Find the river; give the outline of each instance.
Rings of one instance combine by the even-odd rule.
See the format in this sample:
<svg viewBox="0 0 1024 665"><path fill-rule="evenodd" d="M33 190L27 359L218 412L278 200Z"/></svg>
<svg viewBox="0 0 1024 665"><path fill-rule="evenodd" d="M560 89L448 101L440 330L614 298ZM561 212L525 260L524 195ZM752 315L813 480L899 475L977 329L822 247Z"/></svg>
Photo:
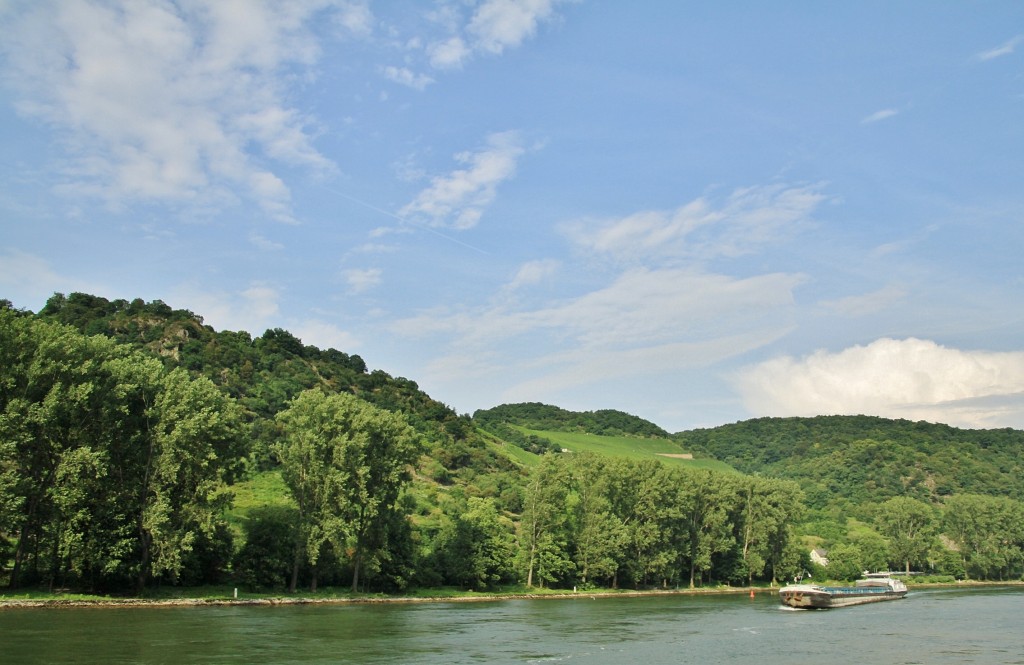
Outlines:
<svg viewBox="0 0 1024 665"><path fill-rule="evenodd" d="M13 665L52 664L239 664L414 663L433 664L490 663L568 663L572 665L699 663L866 665L875 664L1024 663L1024 589L914 590L903 600L834 610L802 611L781 608L774 596L723 595L592 598L583 594L576 598L462 603L255 606L10 609L0 611L0 663Z"/></svg>

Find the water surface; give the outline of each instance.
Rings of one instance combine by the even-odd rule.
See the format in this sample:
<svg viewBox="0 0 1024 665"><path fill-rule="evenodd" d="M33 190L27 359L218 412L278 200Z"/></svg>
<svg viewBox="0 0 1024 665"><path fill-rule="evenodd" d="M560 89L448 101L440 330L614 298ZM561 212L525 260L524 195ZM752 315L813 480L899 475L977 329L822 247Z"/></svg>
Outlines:
<svg viewBox="0 0 1024 665"><path fill-rule="evenodd" d="M735 663L769 665L814 662L831 665L868 664L1024 663L1024 591L1015 589L913 591L904 600L826 611L784 610L773 596L672 596L592 599L588 595L566 600L514 600L466 603L213 607L28 609L0 611L0 663L209 664L274 663L413 663L436 664L481 663L568 663L586 665L630 663Z"/></svg>

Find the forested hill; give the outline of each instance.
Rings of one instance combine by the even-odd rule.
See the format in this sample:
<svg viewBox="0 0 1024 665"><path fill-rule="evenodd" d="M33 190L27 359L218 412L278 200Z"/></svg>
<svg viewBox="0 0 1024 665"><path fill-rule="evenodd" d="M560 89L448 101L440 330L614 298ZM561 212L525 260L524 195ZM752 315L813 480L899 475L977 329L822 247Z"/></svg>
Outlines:
<svg viewBox="0 0 1024 665"><path fill-rule="evenodd" d="M760 418L714 428L683 432L673 436L687 449L725 462L742 472L797 480L801 484L812 507L822 507L841 498L855 505L867 501L882 501L895 496L908 496L935 503L948 495L965 493L1024 498L1024 431L1010 429L968 430L937 424L863 416L822 416L810 418Z"/></svg>
<svg viewBox="0 0 1024 665"><path fill-rule="evenodd" d="M274 440L273 416L284 409L288 401L307 388L320 387L329 392L349 392L381 408L402 412L408 420L431 443L431 454L451 470L471 463L488 468L497 460L473 459L489 455L481 441L475 440L471 421L423 392L414 381L367 368L362 358L332 348L325 350L304 343L285 329L270 329L254 339L248 332L218 331L204 324L203 317L185 309L174 309L162 301L112 300L83 293L57 294L51 297L36 318L67 324L89 335L101 334L161 358L167 367L181 366L195 375L205 376L244 407L251 425L252 454L258 463Z"/></svg>
<svg viewBox="0 0 1024 665"><path fill-rule="evenodd" d="M656 425L639 417L620 411L610 409L584 412L573 412L554 406L533 402L528 403L506 404L489 409L475 411L473 419L485 427L498 423L516 425L530 429L549 431L574 432L611 436L630 436L668 438L668 433Z"/></svg>

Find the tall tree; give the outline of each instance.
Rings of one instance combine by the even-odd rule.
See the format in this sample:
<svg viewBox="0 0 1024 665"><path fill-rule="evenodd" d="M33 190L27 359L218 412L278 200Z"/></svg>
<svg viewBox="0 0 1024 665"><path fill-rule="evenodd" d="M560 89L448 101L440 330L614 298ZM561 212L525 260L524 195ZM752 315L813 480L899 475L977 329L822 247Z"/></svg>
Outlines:
<svg viewBox="0 0 1024 665"><path fill-rule="evenodd" d="M563 465L558 456L547 454L541 458L540 463L531 470L524 493L523 506L519 526L520 567L525 573L527 587L532 587L537 580L541 586L556 579L558 574L571 565L566 547L566 504L567 488Z"/></svg>
<svg viewBox="0 0 1024 665"><path fill-rule="evenodd" d="M895 497L880 505L877 517L881 533L889 539L890 554L894 561L898 561L904 566L905 572L910 573L911 564L924 562L931 547L934 534L935 512L927 503L908 497Z"/></svg>
<svg viewBox="0 0 1024 665"><path fill-rule="evenodd" d="M298 529L309 563L315 566L323 546L329 542L339 555L348 553L353 570L352 591L358 590L364 563L375 556L374 543L386 543L386 538L381 537L396 506L400 491L411 478L410 467L422 449L421 441L402 416L376 407L348 393L327 395L318 389L301 392L277 418L286 436L276 449L282 464L283 476L298 506ZM297 553L291 587L294 591L299 559Z"/></svg>
<svg viewBox="0 0 1024 665"><path fill-rule="evenodd" d="M588 585L596 578L610 578L614 576L626 541L626 532L620 519L612 513L608 493L608 473L603 459L592 453L576 453L571 459L569 466L571 497L571 516L574 547L574 563L583 585Z"/></svg>
<svg viewBox="0 0 1024 665"><path fill-rule="evenodd" d="M157 575L166 572L175 577L182 571L183 554L191 551L196 540L202 536L212 538L231 497L226 488L225 481L235 462L241 459L241 416L237 405L206 378L191 379L185 370L177 369L159 378L159 391L149 415L152 422L143 478L143 499L140 518L144 551L142 572L144 582L147 563Z"/></svg>
<svg viewBox="0 0 1024 665"><path fill-rule="evenodd" d="M681 525L681 550L689 564L689 586L694 589L698 575L711 570L713 556L728 550L735 541L732 537L729 515L734 492L725 476L704 470L679 472L677 504L679 508Z"/></svg>

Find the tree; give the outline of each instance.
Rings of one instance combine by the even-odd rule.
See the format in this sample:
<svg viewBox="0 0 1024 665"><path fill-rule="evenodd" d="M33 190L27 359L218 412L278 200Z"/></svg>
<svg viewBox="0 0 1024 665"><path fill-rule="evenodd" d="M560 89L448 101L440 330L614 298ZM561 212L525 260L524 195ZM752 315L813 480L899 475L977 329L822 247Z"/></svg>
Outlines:
<svg viewBox="0 0 1024 665"><path fill-rule="evenodd" d="M156 574L167 572L176 577L181 571L183 563L182 555L191 551L198 537L212 538L231 497L226 490L225 479L231 467L241 456L241 414L236 404L205 378L191 379L184 369L176 369L159 378L159 391L149 415L152 422L143 478L143 497L140 520L140 537L143 547L140 587L144 582L148 564Z"/></svg>
<svg viewBox="0 0 1024 665"><path fill-rule="evenodd" d="M910 572L911 564L924 562L931 548L935 518L933 509L923 502L909 497L894 497L881 505L877 517L881 533L889 539L890 557L904 565L906 573Z"/></svg>
<svg viewBox="0 0 1024 665"><path fill-rule="evenodd" d="M328 395L318 389L301 392L277 418L285 438L276 448L285 481L298 507L296 552L290 589L294 592L302 550L314 571L323 546L330 543L338 554L348 554L353 570L352 591L358 591L361 571L367 559L377 555L372 544L387 542L381 536L396 505L400 491L411 478L409 467L419 455L423 444L401 415L377 408L347 393Z"/></svg>
<svg viewBox="0 0 1024 665"><path fill-rule="evenodd" d="M51 585L71 575L92 585L107 579L119 585L132 578L140 590L152 572L176 577L198 536L212 537L226 501L222 490L226 460L240 457L240 422L235 404L205 379L193 380L182 370L167 373L161 362L101 336L86 337L66 326L28 318L17 321L0 311L0 345L7 361L0 370L0 441L0 470L15 469L18 512L13 525L17 540L10 583L15 588L29 565L29 578L48 580Z"/></svg>
<svg viewBox="0 0 1024 665"><path fill-rule="evenodd" d="M438 535L435 544L445 578L464 588L483 590L512 579L514 569L515 543L511 521L499 514L492 498L470 497L460 513L450 517Z"/></svg>
<svg viewBox="0 0 1024 665"><path fill-rule="evenodd" d="M697 575L711 569L713 554L727 551L735 541L731 536L731 524L729 520L730 498L733 491L724 480L728 477L703 470L680 473L678 502L681 522L680 537L680 551L689 564L689 587L695 588Z"/></svg>
<svg viewBox="0 0 1024 665"><path fill-rule="evenodd" d="M621 520L612 513L608 493L608 475L603 459L592 453L576 453L571 460L569 467L571 495L570 508L574 547L574 562L582 583L585 587L595 578L610 578L614 576L625 544L626 534Z"/></svg>
<svg viewBox="0 0 1024 665"><path fill-rule="evenodd" d="M754 577L762 575L766 567L771 562L771 577L773 584L778 578L777 569L788 535L788 528L799 514L802 508L799 488L792 482L754 477L746 477L738 482L739 512L737 516L738 540L748 576L747 581L750 585Z"/></svg>
<svg viewBox="0 0 1024 665"><path fill-rule="evenodd" d="M846 543L838 543L828 551L828 565L827 569L829 577L836 580L853 580L860 577L865 568L863 553L857 545Z"/></svg>
<svg viewBox="0 0 1024 665"><path fill-rule="evenodd" d="M565 505L567 490L563 469L558 457L549 453L542 457L539 464L531 470L524 493L523 506L519 524L519 555L520 569L524 571L527 587L532 587L536 578L543 588L544 583L556 580L559 574L571 566L566 547L566 516Z"/></svg>
<svg viewBox="0 0 1024 665"><path fill-rule="evenodd" d="M1024 544L1024 504L1009 498L974 495L955 495L947 499L943 519L944 530L956 545L962 557L964 569L973 576L982 579L1005 578L1011 574L1011 570L1020 566Z"/></svg>

